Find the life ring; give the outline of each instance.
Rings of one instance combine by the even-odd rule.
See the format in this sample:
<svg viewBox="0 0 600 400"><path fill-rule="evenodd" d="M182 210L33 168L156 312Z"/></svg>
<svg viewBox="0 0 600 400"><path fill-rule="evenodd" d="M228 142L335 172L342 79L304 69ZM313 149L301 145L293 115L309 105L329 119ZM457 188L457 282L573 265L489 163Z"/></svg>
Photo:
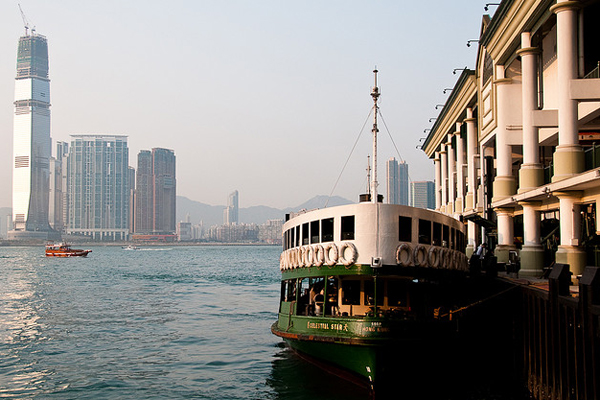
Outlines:
<svg viewBox="0 0 600 400"><path fill-rule="evenodd" d="M290 267L294 269L298 267L298 253L299 249L297 248L295 248L290 251Z"/></svg>
<svg viewBox="0 0 600 400"><path fill-rule="evenodd" d="M339 252L337 246L333 243L329 243L331 244L327 244L324 248L324 261L328 266L332 266L336 264L338 260Z"/></svg>
<svg viewBox="0 0 600 400"><path fill-rule="evenodd" d="M404 266L409 266L412 261L412 250L409 244L405 243L401 243L397 248L396 253L396 259L397 265ZM405 258L403 258L403 254L407 254Z"/></svg>
<svg viewBox="0 0 600 400"><path fill-rule="evenodd" d="M305 255L305 265L309 267L313 265L314 253L314 248L310 246L306 246Z"/></svg>
<svg viewBox="0 0 600 400"><path fill-rule="evenodd" d="M298 261L297 263L298 267L304 267L305 265L305 253L306 251L304 247L299 247L297 253Z"/></svg>
<svg viewBox="0 0 600 400"><path fill-rule="evenodd" d="M431 246L429 249L428 254L428 262L430 266L434 268L438 268L440 263L440 248L435 246Z"/></svg>
<svg viewBox="0 0 600 400"><path fill-rule="evenodd" d="M285 269L284 256L285 252L282 252L280 256L280 271L283 271Z"/></svg>
<svg viewBox="0 0 600 400"><path fill-rule="evenodd" d="M349 242L343 242L340 246L338 259L340 263L346 266L350 266L350 265L354 264L357 258L357 250L353 243ZM346 259L345 255L346 249L350 249L350 257Z"/></svg>
<svg viewBox="0 0 600 400"><path fill-rule="evenodd" d="M319 267L323 265L325 259L324 250L323 246L319 245L316 245L314 249L314 253L313 264L317 267Z"/></svg>
<svg viewBox="0 0 600 400"><path fill-rule="evenodd" d="M418 267L422 267L427 266L427 253L426 248L422 245L418 245L414 248L413 253L413 259L414 265Z"/></svg>

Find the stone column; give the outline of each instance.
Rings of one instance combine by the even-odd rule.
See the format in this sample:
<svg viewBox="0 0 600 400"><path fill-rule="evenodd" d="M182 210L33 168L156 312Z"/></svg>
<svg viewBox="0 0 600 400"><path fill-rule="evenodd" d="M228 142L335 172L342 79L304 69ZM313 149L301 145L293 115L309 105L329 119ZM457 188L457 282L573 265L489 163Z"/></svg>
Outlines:
<svg viewBox="0 0 600 400"><path fill-rule="evenodd" d="M475 118L473 118L473 111L471 108L467 108L467 117L464 121L467 127L467 189L465 209L468 211L476 208L476 183L477 179L476 172L476 164L475 159L477 152L477 134L475 124Z"/></svg>
<svg viewBox="0 0 600 400"><path fill-rule="evenodd" d="M441 176L441 201L440 212L445 213L447 208L448 196L447 198L448 189L447 191L448 177L448 168L446 148L445 144L441 144L440 154Z"/></svg>
<svg viewBox="0 0 600 400"><path fill-rule="evenodd" d="M575 203L581 198L581 192L577 191L570 191L568 192L554 192L553 195L559 198L560 204L560 244L556 253L556 263L570 264L570 268L574 281L577 275L581 275L586 265L586 253L580 247L581 218L580 209L580 205Z"/></svg>
<svg viewBox="0 0 600 400"><path fill-rule="evenodd" d="M521 49L517 51L521 58L522 82L523 157L523 161L519 173L519 192L527 191L543 185L543 168L539 161L539 140L538 129L533 123L533 111L538 108L537 89L537 56L540 51L536 48L531 47L531 36L530 32L523 32L521 35Z"/></svg>
<svg viewBox="0 0 600 400"><path fill-rule="evenodd" d="M558 0L556 4L549 9L557 15L557 36L558 104L558 126L559 130L558 145L554 154L554 169L553 182L564 179L584 171L584 153L578 142L578 100L572 100L570 94L570 84L572 80L577 78L577 18L580 5L579 1Z"/></svg>
<svg viewBox="0 0 600 400"><path fill-rule="evenodd" d="M455 174L455 162L456 164L455 150L452 146L452 138L453 134L448 134L447 139L446 147L448 152L447 158L448 170L448 205L446 209L446 213L450 215L454 214L454 205L456 197Z"/></svg>
<svg viewBox="0 0 600 400"><path fill-rule="evenodd" d="M497 77L494 83L496 87L497 111L496 119L497 125L495 138L496 142L496 176L493 185L494 196L492 201L496 201L516 194L516 181L512 173L512 151L510 146L507 142L507 113L510 111L508 105L510 101L509 94L506 89L512 80L504 76L504 66L497 66Z"/></svg>
<svg viewBox="0 0 600 400"><path fill-rule="evenodd" d="M508 262L510 250L515 250L514 239L513 212L515 211L511 208L496 208L495 210L497 217L498 244L495 250L495 254L497 257L498 262Z"/></svg>
<svg viewBox="0 0 600 400"><path fill-rule="evenodd" d="M435 152L434 164L435 168L435 209L440 212L441 204L441 186L442 188L441 179L441 167L440 154L439 152Z"/></svg>
<svg viewBox="0 0 600 400"><path fill-rule="evenodd" d="M455 207L455 212L461 214L463 213L464 209L464 166L465 162L464 143L463 139L461 137L461 123L457 122L455 135L456 141L456 178L456 185L457 191Z"/></svg>
<svg viewBox="0 0 600 400"><path fill-rule="evenodd" d="M541 244L540 231L540 218L539 213L536 209L541 205L541 202L521 202L520 204L523 208L524 243L520 253L521 263L521 269L519 274L523 276L541 277L543 273L544 257L544 251Z"/></svg>

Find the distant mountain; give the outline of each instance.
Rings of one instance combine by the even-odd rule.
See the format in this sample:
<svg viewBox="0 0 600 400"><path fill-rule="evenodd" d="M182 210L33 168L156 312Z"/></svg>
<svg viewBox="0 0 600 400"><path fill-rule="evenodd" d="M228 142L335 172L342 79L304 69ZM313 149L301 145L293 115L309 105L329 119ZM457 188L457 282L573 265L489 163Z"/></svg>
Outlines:
<svg viewBox="0 0 600 400"><path fill-rule="evenodd" d="M353 202L338 196L331 197L327 203L328 196L317 196L297 206L284 209L279 209L266 206L254 206L246 208L240 208L239 212L240 222L249 224L253 223L257 224L261 224L271 219L284 219L286 213L295 212L304 209L309 210L317 208L324 208L326 202L328 207L333 206L350 204ZM185 221L188 214L192 223L196 224L202 221L205 227L215 225L219 225L223 223L223 212L226 206L213 206L191 200L182 196L177 196L177 221Z"/></svg>

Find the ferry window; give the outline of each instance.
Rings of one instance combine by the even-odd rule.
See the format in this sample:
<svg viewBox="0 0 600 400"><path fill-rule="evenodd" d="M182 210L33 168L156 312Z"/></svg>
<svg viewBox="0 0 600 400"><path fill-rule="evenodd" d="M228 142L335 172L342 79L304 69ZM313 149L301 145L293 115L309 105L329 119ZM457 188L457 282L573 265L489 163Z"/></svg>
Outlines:
<svg viewBox="0 0 600 400"><path fill-rule="evenodd" d="M295 230L296 229L292 228L290 230L290 248L295 247Z"/></svg>
<svg viewBox="0 0 600 400"><path fill-rule="evenodd" d="M299 286L299 300L297 304L297 307L296 311L297 315L309 315L309 300L310 294L309 279L300 279Z"/></svg>
<svg viewBox="0 0 600 400"><path fill-rule="evenodd" d="M298 247L300 244L300 226L296 226L295 229L295 247Z"/></svg>
<svg viewBox="0 0 600 400"><path fill-rule="evenodd" d="M308 223L304 223L303 225L302 223L302 245L308 245L309 243L309 225Z"/></svg>
<svg viewBox="0 0 600 400"><path fill-rule="evenodd" d="M296 281L294 280L290 280L288 281L287 282L287 286L286 297L285 301L290 302L296 300Z"/></svg>
<svg viewBox="0 0 600 400"><path fill-rule="evenodd" d="M408 293L407 286L407 282L404 280L389 280L387 287L388 306L401 307L408 307L407 294Z"/></svg>
<svg viewBox="0 0 600 400"><path fill-rule="evenodd" d="M458 244L458 250L463 251L465 250L465 237L463 232L457 230L459 239Z"/></svg>
<svg viewBox="0 0 600 400"><path fill-rule="evenodd" d="M320 237L319 220L318 220L310 222L310 226L311 238L310 240L311 244L320 242Z"/></svg>
<svg viewBox="0 0 600 400"><path fill-rule="evenodd" d="M442 231L441 224L434 221L433 226L433 245L440 246L442 242Z"/></svg>
<svg viewBox="0 0 600 400"><path fill-rule="evenodd" d="M443 225L443 235L442 244L444 247L448 247L449 243L449 228L447 225Z"/></svg>
<svg viewBox="0 0 600 400"><path fill-rule="evenodd" d="M341 218L341 240L354 240L355 236L355 216L345 216Z"/></svg>
<svg viewBox="0 0 600 400"><path fill-rule="evenodd" d="M409 217L400 216L399 219L399 241L407 242L411 242L412 240L412 219L413 218Z"/></svg>
<svg viewBox="0 0 600 400"><path fill-rule="evenodd" d="M373 281L368 280L364 282L365 305L374 305L374 298L373 287L374 289ZM382 282L378 280L377 287L377 306L383 306L384 293L383 288Z"/></svg>
<svg viewBox="0 0 600 400"><path fill-rule="evenodd" d="M456 248L456 230L453 228L451 228L451 249L455 250Z"/></svg>
<svg viewBox="0 0 600 400"><path fill-rule="evenodd" d="M422 244L431 244L431 221L427 220L419 219L419 231L418 242Z"/></svg>
<svg viewBox="0 0 600 400"><path fill-rule="evenodd" d="M328 219L323 219L321 222L322 238L322 242L330 242L334 240L334 221L333 217Z"/></svg>
<svg viewBox="0 0 600 400"><path fill-rule="evenodd" d="M356 280L343 280L341 285L342 287L342 305L360 305L360 281Z"/></svg>
<svg viewBox="0 0 600 400"><path fill-rule="evenodd" d="M325 310L325 315L339 315L338 298L338 283L336 277L328 277L327 282L326 294L327 300Z"/></svg>

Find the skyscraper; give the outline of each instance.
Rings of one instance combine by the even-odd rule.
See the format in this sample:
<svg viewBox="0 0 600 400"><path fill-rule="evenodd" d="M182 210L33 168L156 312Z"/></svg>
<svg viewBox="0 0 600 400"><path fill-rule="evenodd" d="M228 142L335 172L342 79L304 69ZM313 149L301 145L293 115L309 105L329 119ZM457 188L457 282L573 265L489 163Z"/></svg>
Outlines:
<svg viewBox="0 0 600 400"><path fill-rule="evenodd" d="M399 190L398 167L398 161L393 157L386 162L386 175L387 197L387 204L399 204Z"/></svg>
<svg viewBox="0 0 600 400"><path fill-rule="evenodd" d="M158 233L174 233L176 229L176 158L172 149L155 148L151 152L143 149L138 155L138 164L136 178L135 202L136 206L135 215L135 232L139 234Z"/></svg>
<svg viewBox="0 0 600 400"><path fill-rule="evenodd" d="M51 154L50 121L50 88L48 74L48 50L46 38L33 32L20 38L17 59L17 74L15 84L15 101L13 151L13 230L8 236L13 239L34 237L47 238L50 230L48 215L49 199L49 166Z"/></svg>
<svg viewBox="0 0 600 400"><path fill-rule="evenodd" d="M386 169L387 179L386 183L387 187L387 204L393 204L408 205L409 196L408 192L409 188L408 181L408 165L405 161L399 162L393 157L386 162Z"/></svg>
<svg viewBox="0 0 600 400"><path fill-rule="evenodd" d="M226 225L239 224L239 192L236 190L230 194L228 198L228 204L224 212L224 224Z"/></svg>
<svg viewBox="0 0 600 400"><path fill-rule="evenodd" d="M405 205L409 205L409 182L408 165L404 160L398 164L398 180L399 200L398 204Z"/></svg>
<svg viewBox="0 0 600 400"><path fill-rule="evenodd" d="M153 231L163 233L175 233L176 229L176 159L173 150L161 148L152 148L153 170L153 178L154 182L153 191L154 206L153 210L154 216L154 222Z"/></svg>
<svg viewBox="0 0 600 400"><path fill-rule="evenodd" d="M128 228L129 216L129 181L127 137L116 135L73 135L68 160L68 181L69 211L67 234L80 235L96 240L126 240L129 232Z"/></svg>
<svg viewBox="0 0 600 400"><path fill-rule="evenodd" d="M68 147L68 143L64 142L56 142L56 157L50 158L49 213L49 222L52 228L58 232L63 232L67 219L67 207L68 203L67 188L67 175Z"/></svg>
<svg viewBox="0 0 600 400"><path fill-rule="evenodd" d="M415 207L426 208L431 209L435 209L435 189L434 182L430 181L417 181L411 183L411 205Z"/></svg>

